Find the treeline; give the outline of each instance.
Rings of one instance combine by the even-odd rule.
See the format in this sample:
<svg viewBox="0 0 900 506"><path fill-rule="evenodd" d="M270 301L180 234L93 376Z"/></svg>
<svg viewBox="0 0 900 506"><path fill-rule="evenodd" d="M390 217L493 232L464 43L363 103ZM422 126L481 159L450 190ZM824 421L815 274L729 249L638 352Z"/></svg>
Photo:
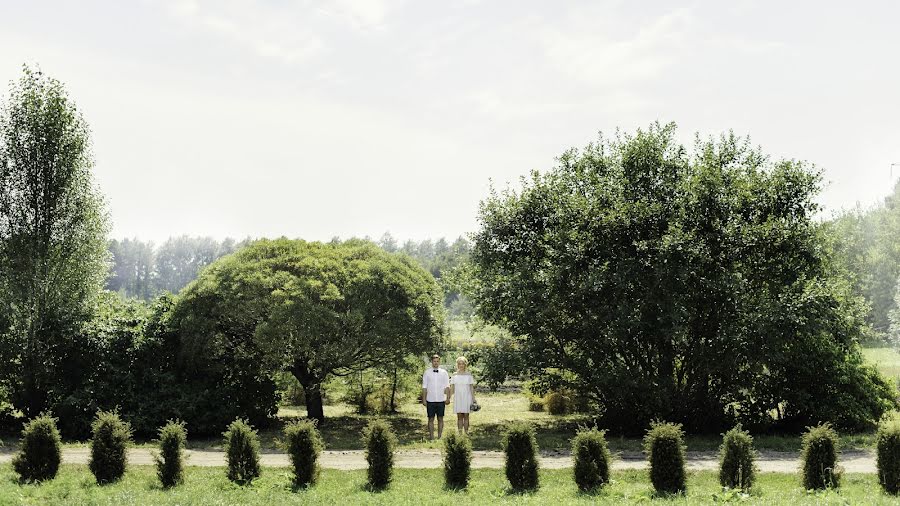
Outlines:
<svg viewBox="0 0 900 506"><path fill-rule="evenodd" d="M898 182L891 194L880 203L868 209L859 207L844 212L831 222L836 240L836 250L855 292L865 298L869 305L866 318L874 333L870 338L878 340L891 339L895 341L900 337L900 317L897 313L900 268L900 186ZM895 323L892 329L892 316Z"/></svg>
<svg viewBox="0 0 900 506"><path fill-rule="evenodd" d="M184 235L168 239L157 247L153 242L134 239L110 240L109 247L111 266L105 288L124 297L150 301L163 292L177 293L198 276L203 268L219 258L234 252L250 243L250 237L239 241L229 237L221 241L210 237L193 237ZM412 257L440 283L444 291L444 304L451 316L464 318L471 314L471 304L460 296L458 288L448 280L446 274L459 266L471 251L471 244L462 236L451 242L444 238L416 241L408 240L401 244L388 232L375 242L388 253L400 252ZM341 242L338 237L331 242Z"/></svg>

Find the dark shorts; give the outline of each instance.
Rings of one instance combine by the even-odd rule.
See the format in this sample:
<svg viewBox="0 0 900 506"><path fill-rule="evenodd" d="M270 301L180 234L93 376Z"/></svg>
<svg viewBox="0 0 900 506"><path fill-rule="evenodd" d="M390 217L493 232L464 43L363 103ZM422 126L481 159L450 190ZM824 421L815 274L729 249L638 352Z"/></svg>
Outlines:
<svg viewBox="0 0 900 506"><path fill-rule="evenodd" d="M435 417L433 416L444 417L445 413L445 406L446 406L444 402L427 402L426 409L428 418Z"/></svg>

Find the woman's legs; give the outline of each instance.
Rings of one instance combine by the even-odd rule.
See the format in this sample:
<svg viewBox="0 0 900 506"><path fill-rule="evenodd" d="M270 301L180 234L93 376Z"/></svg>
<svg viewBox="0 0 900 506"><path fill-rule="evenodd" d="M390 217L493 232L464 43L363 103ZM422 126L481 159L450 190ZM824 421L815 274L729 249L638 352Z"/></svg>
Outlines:
<svg viewBox="0 0 900 506"><path fill-rule="evenodd" d="M468 434L469 428L469 418L470 414L468 413L464 413L466 414L461 414L462 416L463 429L466 434Z"/></svg>
<svg viewBox="0 0 900 506"><path fill-rule="evenodd" d="M458 417L457 424L458 428L458 432L463 432L464 430L464 422L465 418L467 415L463 413L458 413L457 416Z"/></svg>

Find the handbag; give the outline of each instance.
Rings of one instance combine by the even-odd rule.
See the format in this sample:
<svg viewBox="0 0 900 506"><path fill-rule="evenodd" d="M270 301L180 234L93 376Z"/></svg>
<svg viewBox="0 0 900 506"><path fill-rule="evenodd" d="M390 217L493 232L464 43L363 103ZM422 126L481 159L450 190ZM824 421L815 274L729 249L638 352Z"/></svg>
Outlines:
<svg viewBox="0 0 900 506"><path fill-rule="evenodd" d="M482 408L481 407L478 403L473 401L470 405L470 411L472 412L476 412L480 410Z"/></svg>

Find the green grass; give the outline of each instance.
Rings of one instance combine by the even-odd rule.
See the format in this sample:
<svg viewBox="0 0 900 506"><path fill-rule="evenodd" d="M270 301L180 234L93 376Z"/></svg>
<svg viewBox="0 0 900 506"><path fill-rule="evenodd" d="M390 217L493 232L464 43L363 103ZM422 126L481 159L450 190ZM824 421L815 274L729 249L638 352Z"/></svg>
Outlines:
<svg viewBox="0 0 900 506"><path fill-rule="evenodd" d="M891 379L896 382L900 376L900 354L894 347L874 347L870 348L863 348L862 352L865 359L876 366L881 373L887 378Z"/></svg>
<svg viewBox="0 0 900 506"><path fill-rule="evenodd" d="M185 485L168 490L161 489L151 467L132 467L121 482L101 487L95 484L86 466L64 465L56 480L38 485L19 485L8 465L0 473L0 504L140 505L245 504L270 506L276 504L418 504L441 505L472 504L613 504L631 503L710 504L724 497L718 484L715 472L689 473L687 495L675 497L655 497L645 471L612 472L612 483L601 492L593 495L579 493L572 479L570 470L545 470L541 472L541 488L534 493L516 494L509 491L501 469L473 469L470 488L459 492L444 490L442 471L438 469L422 470L402 469L396 470L394 483L387 491L375 493L364 490L365 471L346 471L324 470L318 485L306 490L292 490L288 470L264 469L262 476L250 486L242 487L230 483L225 477L225 468L187 468ZM813 494L802 490L797 475L762 473L754 492L742 502L746 504L784 504L801 505L824 504L896 504L897 499L884 495L874 474L852 474L845 476L841 490Z"/></svg>

